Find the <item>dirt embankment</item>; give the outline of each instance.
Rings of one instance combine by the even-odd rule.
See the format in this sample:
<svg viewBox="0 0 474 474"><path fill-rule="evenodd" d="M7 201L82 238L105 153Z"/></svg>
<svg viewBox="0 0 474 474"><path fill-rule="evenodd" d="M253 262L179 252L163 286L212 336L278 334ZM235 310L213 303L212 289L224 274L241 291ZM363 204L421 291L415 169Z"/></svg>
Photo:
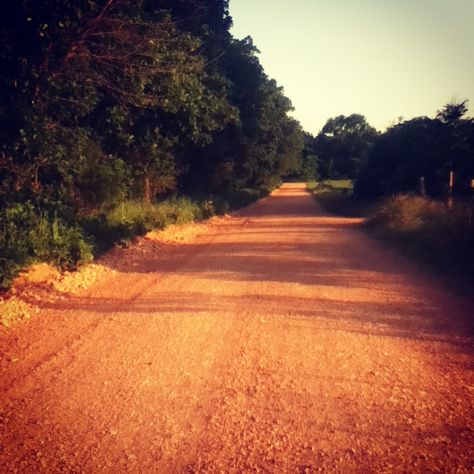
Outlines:
<svg viewBox="0 0 474 474"><path fill-rule="evenodd" d="M0 464L5 472L377 472L473 472L474 388L472 330L473 302L452 295L419 268L361 234L356 220L325 215L301 185L290 184L233 217L217 219L182 239L144 238L128 249L117 249L99 262L105 273L90 287L40 301L41 314L11 330L0 330Z"/></svg>

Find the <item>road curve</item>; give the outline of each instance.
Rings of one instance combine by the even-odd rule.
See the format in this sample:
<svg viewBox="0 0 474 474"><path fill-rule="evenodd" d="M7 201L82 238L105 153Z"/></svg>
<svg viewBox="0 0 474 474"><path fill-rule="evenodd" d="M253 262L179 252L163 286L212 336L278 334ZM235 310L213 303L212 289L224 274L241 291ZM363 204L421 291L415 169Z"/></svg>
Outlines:
<svg viewBox="0 0 474 474"><path fill-rule="evenodd" d="M282 472L460 472L474 471L474 391L472 321L473 303L447 291L440 283L417 267L363 234L357 220L326 215L300 184L286 184L267 198L234 215L210 223L206 232L181 245L159 245L144 239L127 250L117 250L103 260L116 272L80 295L42 303L41 315L13 329L0 331L0 471L29 473Z"/></svg>

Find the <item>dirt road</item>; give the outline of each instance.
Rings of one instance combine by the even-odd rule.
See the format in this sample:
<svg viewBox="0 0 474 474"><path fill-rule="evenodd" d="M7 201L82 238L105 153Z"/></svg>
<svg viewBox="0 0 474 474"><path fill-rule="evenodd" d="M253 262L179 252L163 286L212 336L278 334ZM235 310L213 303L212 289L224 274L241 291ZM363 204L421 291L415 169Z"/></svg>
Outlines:
<svg viewBox="0 0 474 474"><path fill-rule="evenodd" d="M0 332L0 471L32 473L51 472L79 473L242 472L471 472L474 468L474 401L473 345L468 333L473 304L449 293L423 271L366 237L358 228L358 220L327 216L300 185L290 184L236 216L219 219L191 241L176 246L144 240L128 250L117 250L103 260L116 272L80 295L43 303L41 315L12 330Z"/></svg>

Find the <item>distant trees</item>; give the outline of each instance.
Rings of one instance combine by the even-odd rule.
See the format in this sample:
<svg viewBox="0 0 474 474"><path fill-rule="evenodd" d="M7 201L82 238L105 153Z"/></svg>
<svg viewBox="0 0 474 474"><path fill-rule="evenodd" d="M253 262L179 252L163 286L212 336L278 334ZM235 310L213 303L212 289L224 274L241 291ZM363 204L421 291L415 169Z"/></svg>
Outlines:
<svg viewBox="0 0 474 474"><path fill-rule="evenodd" d="M474 179L474 119L464 117L467 110L466 101L459 103L449 103L439 111L435 119L421 117L400 123L390 128L378 138L368 155L368 159L362 168L356 183L355 190L359 195L373 197L400 192L418 192L420 188L420 177L424 178L426 192L434 197L444 195L448 189L448 179L450 171L454 171L455 181L454 192L458 194L466 194L469 190L471 179Z"/></svg>
<svg viewBox="0 0 474 474"><path fill-rule="evenodd" d="M308 182L309 181L318 179L319 175L318 171L319 167L319 160L314 151L314 137L310 134L306 132L303 132L303 149L299 161L299 166L287 175L287 178L292 180Z"/></svg>
<svg viewBox="0 0 474 474"><path fill-rule="evenodd" d="M355 179L368 151L370 150L378 134L376 130L368 124L364 116L359 114L353 114L349 116L341 115L328 120L319 134L314 138L309 146L312 149L310 155L318 157L318 166L319 176L324 179L335 179L344 178Z"/></svg>
<svg viewBox="0 0 474 474"><path fill-rule="evenodd" d="M227 81L229 102L238 112L237 120L228 122L225 126L207 145L188 154L193 160L187 176L216 190L221 192L224 187L247 187L254 188L268 185L278 177L286 174L289 170L298 166L303 143L303 133L298 122L288 116L288 112L292 110L291 102L284 94L282 89L265 74L257 56L258 52L250 37L241 40L231 39L227 46L226 50L217 63L217 70Z"/></svg>
<svg viewBox="0 0 474 474"><path fill-rule="evenodd" d="M298 174L299 179L310 179L316 175L321 179L335 179L346 178L355 180L355 193L365 197L375 197L403 192L421 192L420 181L423 177L424 192L434 197L439 197L447 193L448 189L450 171L454 176L454 186L451 192L461 195L471 193L471 183L474 178L474 118L466 117L467 109L467 100L447 104L438 111L435 118L419 117L406 121L399 121L381 134L370 126L363 115L355 114L330 118L316 137L305 134L301 162Z"/></svg>

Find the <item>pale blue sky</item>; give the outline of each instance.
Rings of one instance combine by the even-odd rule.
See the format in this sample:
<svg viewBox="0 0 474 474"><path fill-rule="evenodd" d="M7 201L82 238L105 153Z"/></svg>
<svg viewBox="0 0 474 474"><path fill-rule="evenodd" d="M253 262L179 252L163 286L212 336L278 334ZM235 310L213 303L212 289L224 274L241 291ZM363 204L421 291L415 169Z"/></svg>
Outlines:
<svg viewBox="0 0 474 474"><path fill-rule="evenodd" d="M452 99L469 99L470 115L474 114L474 0L230 0L230 11L234 24L232 32L238 39L250 35L261 52L260 60L268 75L282 85L295 108L294 115L308 132L317 134L328 118L341 114L362 113L374 127L382 130L399 117L407 119L422 115L434 116L437 110Z"/></svg>

